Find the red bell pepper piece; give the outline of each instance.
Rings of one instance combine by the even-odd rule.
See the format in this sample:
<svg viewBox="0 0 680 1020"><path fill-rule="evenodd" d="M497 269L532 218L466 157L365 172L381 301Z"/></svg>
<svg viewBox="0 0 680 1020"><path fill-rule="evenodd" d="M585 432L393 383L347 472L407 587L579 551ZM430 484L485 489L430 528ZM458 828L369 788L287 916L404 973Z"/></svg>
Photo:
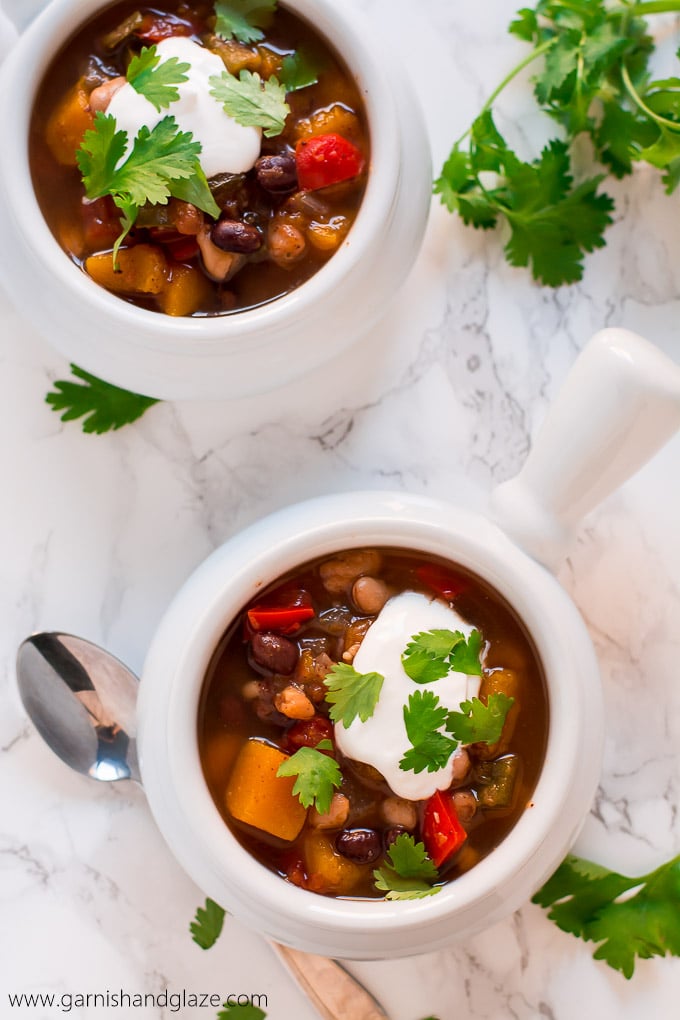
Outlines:
<svg viewBox="0 0 680 1020"><path fill-rule="evenodd" d="M249 608L246 613L247 623L250 628L255 631L265 630L283 634L290 634L296 632L302 624L314 617L315 611L310 595L305 590L285 590L280 592L271 594L266 600Z"/></svg>
<svg viewBox="0 0 680 1020"><path fill-rule="evenodd" d="M439 595L450 601L459 595L467 586L464 578L456 575L453 571L434 563L426 563L416 568L416 575L421 583Z"/></svg>
<svg viewBox="0 0 680 1020"><path fill-rule="evenodd" d="M449 793L438 791L430 797L425 806L423 818L422 836L426 851L437 868L450 859L460 848L467 838L467 833L458 818L453 799Z"/></svg>
<svg viewBox="0 0 680 1020"><path fill-rule="evenodd" d="M339 134L331 133L300 140L296 147L296 165L299 187L304 190L315 190L339 183L357 176L363 171L365 163L362 153L354 144Z"/></svg>

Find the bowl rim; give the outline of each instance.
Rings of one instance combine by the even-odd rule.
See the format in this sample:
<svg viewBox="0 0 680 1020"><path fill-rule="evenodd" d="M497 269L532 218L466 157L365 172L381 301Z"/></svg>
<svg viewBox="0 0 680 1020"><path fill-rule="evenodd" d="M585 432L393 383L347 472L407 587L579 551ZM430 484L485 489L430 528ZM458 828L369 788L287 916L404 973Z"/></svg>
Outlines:
<svg viewBox="0 0 680 1020"><path fill-rule="evenodd" d="M354 13L350 16L327 0L283 0L283 5L308 22L337 51L357 83L365 105L371 149L366 189L356 218L342 247L299 288L254 308L218 316L174 317L139 307L103 289L70 260L49 229L34 192L30 170L28 138L35 95L53 56L75 30L100 10L112 4L107 0L54 0L26 30L8 58L4 85L21 80L21 89L10 85L12 116L4 117L9 129L0 153L0 175L6 183L9 214L28 247L33 261L44 261L60 283L80 302L117 321L122 329L134 331L140 349L208 357L226 345L235 351L267 345L269 331L282 320L294 320L342 284L359 263L371 256L393 211L400 175L399 138L396 103L380 61L372 59L368 48L374 32L371 22ZM21 63L22 75L12 74L10 64Z"/></svg>
<svg viewBox="0 0 680 1020"><path fill-rule="evenodd" d="M255 913L270 912L284 928L290 921L318 924L344 938L360 932L377 938L388 929L417 928L471 910L534 860L556 829L566 829L566 844L571 845L586 812L564 812L564 797L576 796L589 805L596 782L581 782L583 744L596 754L601 741L601 694L598 668L585 626L571 600L552 575L515 546L496 526L483 519L422 498L372 493L325 497L286 509L252 526L211 555L178 593L153 641L142 679L145 706L141 721L142 773L144 777L147 754L164 756L169 775L164 797L170 796L191 832L190 849L179 847L179 858L191 874L192 853L201 854L205 868ZM235 615L257 591L303 560L363 544L423 549L464 565L492 584L517 612L531 635L544 668L549 704L549 728L545 760L532 797L532 804L496 849L467 873L442 887L438 895L417 901L330 899L295 887L267 869L242 847L219 813L205 782L198 754L197 711L206 670L218 641ZM183 617L185 636L169 657L163 646ZM163 806L158 804L156 765L151 766L150 803L160 807L159 825L164 829ZM150 710L163 715L162 750L154 741ZM546 868L536 860L536 888L562 857L564 846ZM331 510L345 519L325 524L319 519ZM442 541L450 542L456 532L452 553L442 553ZM539 620L552 618L552 627L539 631ZM177 854L177 832L169 840ZM407 517L389 519L395 509ZM259 539L262 547L259 557L254 551ZM577 725L586 718L586 733ZM167 689L160 691L160 674Z"/></svg>

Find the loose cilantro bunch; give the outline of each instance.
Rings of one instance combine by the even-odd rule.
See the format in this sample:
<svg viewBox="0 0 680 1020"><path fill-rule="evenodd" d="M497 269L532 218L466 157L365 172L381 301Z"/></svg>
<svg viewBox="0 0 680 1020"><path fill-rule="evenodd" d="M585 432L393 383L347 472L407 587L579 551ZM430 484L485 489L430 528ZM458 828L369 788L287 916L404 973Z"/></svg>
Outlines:
<svg viewBox="0 0 680 1020"><path fill-rule="evenodd" d="M550 910L548 915L562 930L599 944L593 955L629 978L633 976L636 960L669 955L680 957L680 854L647 875L636 877L625 876L583 859L569 855L532 901ZM626 897L631 890L638 890Z"/></svg>
<svg viewBox="0 0 680 1020"><path fill-rule="evenodd" d="M512 266L529 266L535 279L551 286L574 282L582 278L584 255L604 245L604 231L612 221L613 199L599 189L607 173L594 173L575 183L571 152L576 138L587 137L595 160L617 179L631 173L634 163L642 160L660 169L666 190L670 195L680 180L680 77L652 80L647 64L655 46L640 15L680 10L680 0L652 0L620 3L615 0L538 0L534 8L522 8L508 30L534 48L502 81L471 126L455 144L433 188L448 209L476 228L489 229L504 221L510 233L504 251ZM522 162L496 128L491 108L500 93L521 70L535 61L539 67L533 78L534 94L539 107L560 126L560 136L551 140L534 161Z"/></svg>

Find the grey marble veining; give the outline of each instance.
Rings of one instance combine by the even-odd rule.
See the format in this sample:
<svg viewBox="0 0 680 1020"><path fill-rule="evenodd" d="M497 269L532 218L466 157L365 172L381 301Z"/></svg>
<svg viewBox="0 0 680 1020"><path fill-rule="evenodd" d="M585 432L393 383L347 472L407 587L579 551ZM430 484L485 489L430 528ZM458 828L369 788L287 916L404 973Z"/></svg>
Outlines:
<svg viewBox="0 0 680 1020"><path fill-rule="evenodd" d="M6 991L93 991L104 988L266 992L270 1020L314 1020L312 1012L260 939L229 918L219 947L204 954L190 941L187 926L202 896L166 851L139 790L96 787L57 764L27 724L14 687L13 658L17 644L30 630L61 628L101 642L139 671L151 636L175 589L206 554L244 525L289 502L328 491L368 487L425 492L481 509L493 485L517 472L559 383L592 331L616 323L638 330L679 358L680 234L674 225L677 200L665 197L651 170L611 188L618 208L604 249L590 256L582 283L550 292L502 262L499 233L473 233L435 206L421 255L412 275L369 339L326 367L274 394L223 404L158 405L134 427L102 438L82 435L76 425L63 425L42 401L51 381L64 376L68 367L0 297L0 409L2 428L0 711L0 996ZM680 533L680 440L676 438L641 473L583 523L559 576L587 621L602 667L608 726L602 782L577 850L622 871L647 871L680 850ZM354 970L387 1007L393 1020L506 1020L626 1020L677 1015L680 965L676 959L641 963L631 983L590 957L592 948L558 931L537 906L527 905L518 914L458 946L417 959L356 965ZM425 112L436 167L494 85L523 49L504 32L516 5L506 0L482 7L437 0L354 0L384 24L397 59L410 69ZM528 148L546 128L531 111L525 77L502 100L501 121ZM73 1018L109 1020L121 1011L72 1011ZM140 1009L139 1020L168 1018L172 1013ZM182 1018L212 1017L210 1010L189 1010Z"/></svg>

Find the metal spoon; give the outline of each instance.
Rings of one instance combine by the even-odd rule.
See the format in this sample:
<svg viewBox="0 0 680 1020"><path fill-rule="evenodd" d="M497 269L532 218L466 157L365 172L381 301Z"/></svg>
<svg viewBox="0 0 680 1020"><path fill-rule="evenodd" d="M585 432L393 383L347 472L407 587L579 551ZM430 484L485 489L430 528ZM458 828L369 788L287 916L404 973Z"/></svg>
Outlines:
<svg viewBox="0 0 680 1020"><path fill-rule="evenodd" d="M59 758L76 771L100 781L132 780L141 784L136 745L136 706L138 679L124 664L102 648L84 639L57 632L33 634L20 645L17 656L17 677L20 696L28 715L47 744ZM271 943L273 949L324 1020L389 1020L379 1003L338 962Z"/></svg>

